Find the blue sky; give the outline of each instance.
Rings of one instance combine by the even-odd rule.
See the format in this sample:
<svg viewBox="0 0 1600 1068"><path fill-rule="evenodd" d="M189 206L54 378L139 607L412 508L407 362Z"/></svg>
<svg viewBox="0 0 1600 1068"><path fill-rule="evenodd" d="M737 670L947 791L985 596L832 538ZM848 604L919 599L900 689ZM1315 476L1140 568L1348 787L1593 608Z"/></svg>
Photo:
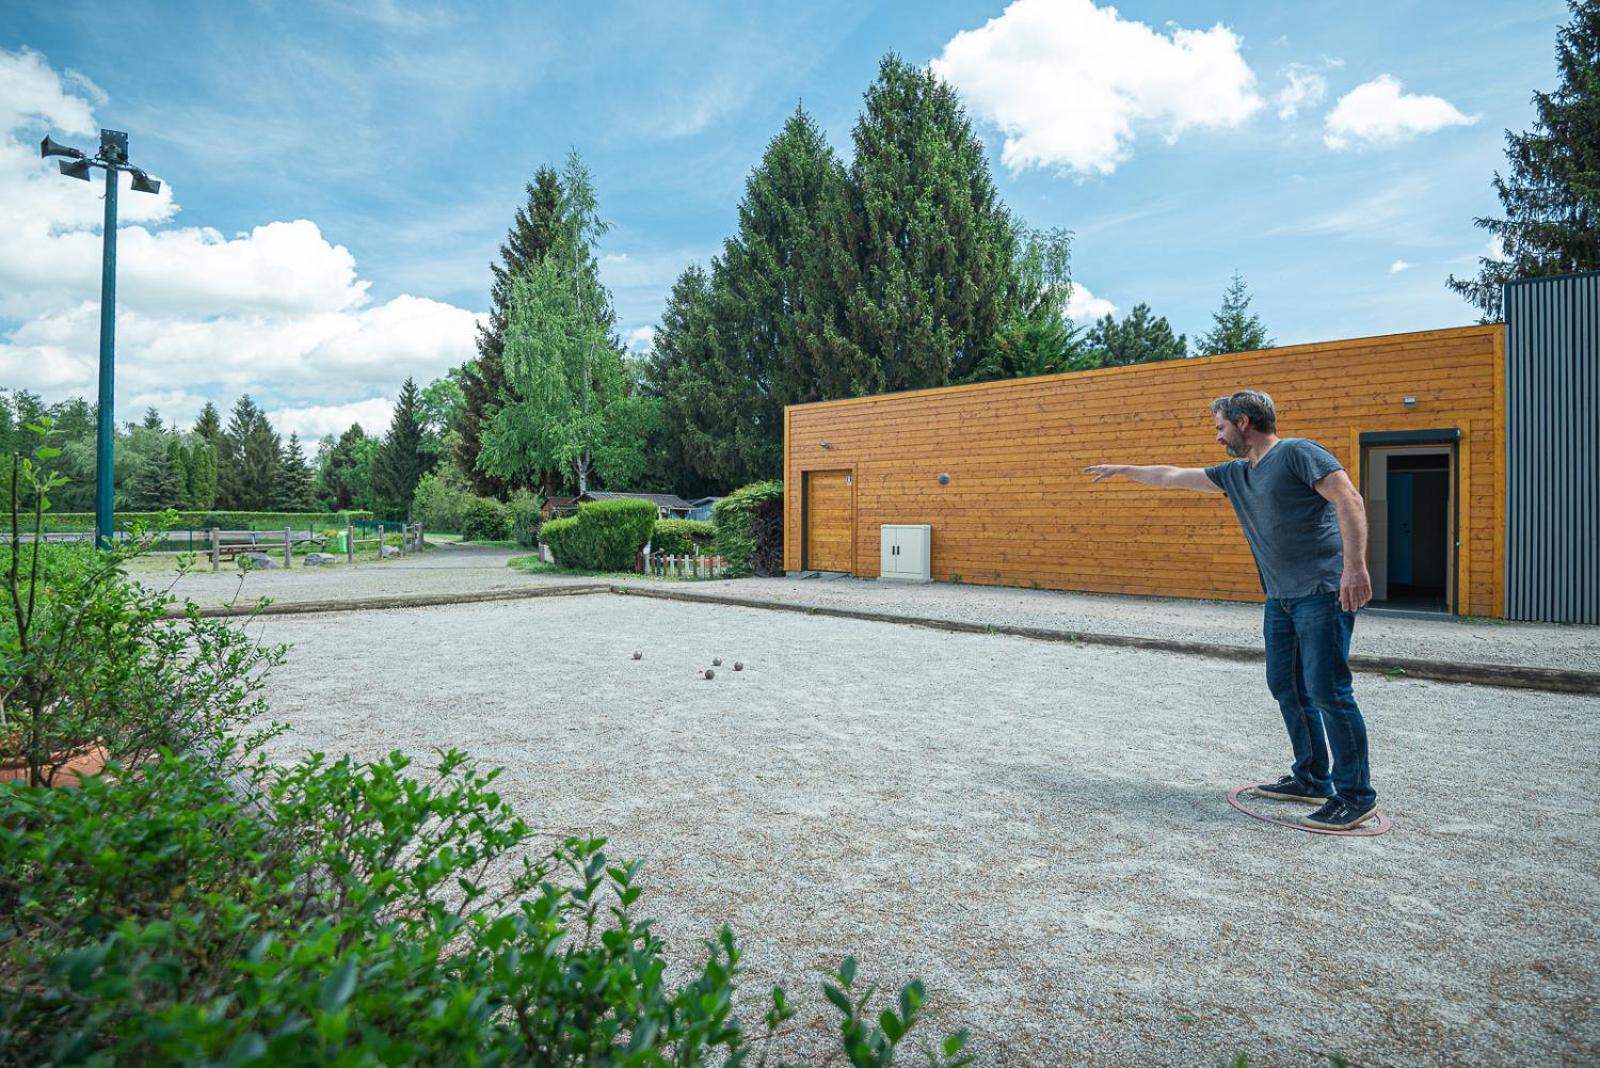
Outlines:
<svg viewBox="0 0 1600 1068"><path fill-rule="evenodd" d="M125 195L118 411L131 419L149 403L186 422L207 398L225 406L247 389L287 428L318 435L356 418L379 422L405 374L425 381L472 354L472 317L487 309L488 268L533 171L576 146L591 166L611 232L601 251L624 333L641 348L677 273L713 254L732 229L745 177L786 116L802 102L848 158L851 128L880 56L891 50L939 70L960 89L985 141L1003 200L1030 225L1073 229L1077 315L1145 301L1191 337L1205 328L1233 269L1243 272L1271 334L1282 344L1467 323L1475 314L1442 285L1488 249L1471 218L1498 210L1489 179L1502 160L1503 131L1529 125L1531 91L1554 87L1553 36L1567 14L1562 2L1274 4L1024 0L1020 3L603 4L213 3L0 2L0 177L12 206L0 209L0 387L30 387L52 397L93 392L99 194L27 156L45 132L89 148L100 124L130 132L134 160L168 184L160 199Z"/></svg>

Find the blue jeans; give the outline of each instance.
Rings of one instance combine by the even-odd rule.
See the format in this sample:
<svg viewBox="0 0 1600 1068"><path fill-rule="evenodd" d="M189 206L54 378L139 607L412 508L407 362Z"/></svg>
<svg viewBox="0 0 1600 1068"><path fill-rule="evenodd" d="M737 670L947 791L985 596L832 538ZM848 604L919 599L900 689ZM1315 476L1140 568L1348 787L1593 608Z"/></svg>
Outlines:
<svg viewBox="0 0 1600 1068"><path fill-rule="evenodd" d="M1290 771L1296 779L1364 808L1376 799L1370 783L1366 727L1354 697L1348 654L1356 613L1342 610L1337 591L1295 598L1266 600L1264 623L1267 681L1273 696L1279 703L1295 759Z"/></svg>

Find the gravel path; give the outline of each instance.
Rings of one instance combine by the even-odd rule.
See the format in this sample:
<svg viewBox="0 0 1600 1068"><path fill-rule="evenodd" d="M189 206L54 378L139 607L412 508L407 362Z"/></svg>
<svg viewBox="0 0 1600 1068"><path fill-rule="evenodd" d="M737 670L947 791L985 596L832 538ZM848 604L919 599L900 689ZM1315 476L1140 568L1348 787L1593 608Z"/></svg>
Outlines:
<svg viewBox="0 0 1600 1068"><path fill-rule="evenodd" d="M683 584L682 591L775 600L787 603L858 609L983 624L1003 624L1261 647L1262 608L1259 604L1152 598L949 584L911 584L852 578L775 578ZM1497 620L1423 619L1363 612L1357 621L1351 650L1354 655L1403 657L1600 671L1600 627L1506 622Z"/></svg>
<svg viewBox="0 0 1600 1068"><path fill-rule="evenodd" d="M622 585L646 585L691 594L712 594L988 624L1004 624L1261 647L1260 605L942 584L905 584L853 578L782 578L668 583L620 579ZM446 544L426 553L378 563L250 572L199 570L176 582L175 592L200 604L249 603L263 595L279 603L419 594L451 594L594 582L591 578L523 574L504 566L521 551ZM1543 624L1404 618L1362 613L1355 631L1352 654L1600 671L1600 628ZM171 580L159 573L139 576L150 585L166 585Z"/></svg>
<svg viewBox="0 0 1600 1068"><path fill-rule="evenodd" d="M927 1036L968 1025L981 1064L1212 1064L1243 1051L1258 1065L1314 1064L1337 1052L1358 1064L1593 1063L1600 1055L1596 1014L1600 857L1593 759L1600 736L1600 699L1410 681L1358 680L1373 739L1375 785L1397 828L1382 838L1334 839L1260 825L1226 807L1227 787L1281 772L1287 744L1256 664L712 606L595 596L381 612L277 617L252 626L297 646L270 689L274 711L296 729L273 744L281 759L314 749L370 756L455 745L506 769L501 790L535 826L609 835L614 856L644 857L642 906L675 954L689 959L724 920L742 937L751 997L782 981L803 1009L783 1053L811 1057L833 1045L815 976L851 952L886 987L920 974L932 993ZM716 655L748 665L706 682L695 673Z"/></svg>

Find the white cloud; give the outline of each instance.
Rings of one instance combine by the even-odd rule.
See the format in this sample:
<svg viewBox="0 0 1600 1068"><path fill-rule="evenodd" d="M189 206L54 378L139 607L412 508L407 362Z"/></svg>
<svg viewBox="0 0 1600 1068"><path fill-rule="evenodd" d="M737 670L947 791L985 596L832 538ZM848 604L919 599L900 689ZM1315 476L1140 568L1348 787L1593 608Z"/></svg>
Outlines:
<svg viewBox="0 0 1600 1068"><path fill-rule="evenodd" d="M1240 38L1221 23L1205 31L1177 28L1164 35L1143 23L1123 19L1115 7L1098 7L1090 0L1017 0L981 28L958 33L931 64L935 72L958 87L974 114L997 125L1005 137L1001 161L1014 172L1037 166L1086 174L1109 174L1131 156L1135 139L1143 131L1155 132L1170 142L1190 128L1239 126L1262 106L1254 74L1240 54Z"/></svg>
<svg viewBox="0 0 1600 1068"><path fill-rule="evenodd" d="M1486 245L1486 252L1488 259L1500 261L1507 259L1503 240L1499 234L1491 236Z"/></svg>
<svg viewBox="0 0 1600 1068"><path fill-rule="evenodd" d="M1325 76L1304 64L1292 63L1284 71L1286 85L1273 97L1278 118L1287 120L1294 117L1301 109L1317 105L1325 98L1327 90L1327 80Z"/></svg>
<svg viewBox="0 0 1600 1068"><path fill-rule="evenodd" d="M1108 314L1115 315L1118 308L1109 300L1094 296L1087 287L1075 281L1064 312L1067 319L1076 323L1090 323L1098 320Z"/></svg>
<svg viewBox="0 0 1600 1068"><path fill-rule="evenodd" d="M637 354L646 353L653 350L655 330L655 326L641 326L628 331L624 337L625 345L629 351Z"/></svg>
<svg viewBox="0 0 1600 1068"><path fill-rule="evenodd" d="M277 431L286 437L291 433L297 433L303 441L314 442L328 434L340 435L354 423L359 423L369 436L385 434L392 419L394 402L386 397L376 397L344 404L277 409L267 413L269 420Z"/></svg>
<svg viewBox="0 0 1600 1068"><path fill-rule="evenodd" d="M350 253L309 220L270 221L229 237L210 227L170 225L180 211L169 182L158 196L128 193L119 198L117 368L119 414L154 403L168 419L188 423L208 398L224 409L246 391L270 411L315 413L353 404L375 419L375 407L409 374L423 383L473 355L476 315L453 305L406 295L375 305ZM37 154L37 142L46 132L89 149L102 93L80 76L56 74L35 51L0 52L0 184L8 193L0 202L0 316L18 322L9 334L0 333L0 383L57 397L94 394L97 374L102 202L98 188L64 178Z"/></svg>
<svg viewBox="0 0 1600 1068"><path fill-rule="evenodd" d="M1397 259L1391 263L1388 272L1391 275L1400 273L1408 269L1414 265L1402 259Z"/></svg>
<svg viewBox="0 0 1600 1068"><path fill-rule="evenodd" d="M1475 124L1479 117L1465 115L1444 99L1436 96L1405 93L1401 82L1386 73L1341 96L1324 121L1324 142L1329 149L1343 150L1370 145L1393 144L1448 127Z"/></svg>

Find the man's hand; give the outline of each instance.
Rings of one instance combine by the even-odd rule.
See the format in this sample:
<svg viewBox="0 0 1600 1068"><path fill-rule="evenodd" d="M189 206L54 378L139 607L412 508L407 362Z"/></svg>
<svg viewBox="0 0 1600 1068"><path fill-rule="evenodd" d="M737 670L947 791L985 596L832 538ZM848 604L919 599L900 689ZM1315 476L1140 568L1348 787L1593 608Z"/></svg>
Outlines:
<svg viewBox="0 0 1600 1068"><path fill-rule="evenodd" d="M1340 584L1340 599L1341 609L1345 611L1357 611L1372 600L1372 586L1370 576L1366 568L1362 567L1357 570L1346 568L1343 572Z"/></svg>
<svg viewBox="0 0 1600 1068"><path fill-rule="evenodd" d="M1097 482L1124 474L1124 465L1112 464L1097 464L1084 468L1085 473L1093 475L1092 481Z"/></svg>

